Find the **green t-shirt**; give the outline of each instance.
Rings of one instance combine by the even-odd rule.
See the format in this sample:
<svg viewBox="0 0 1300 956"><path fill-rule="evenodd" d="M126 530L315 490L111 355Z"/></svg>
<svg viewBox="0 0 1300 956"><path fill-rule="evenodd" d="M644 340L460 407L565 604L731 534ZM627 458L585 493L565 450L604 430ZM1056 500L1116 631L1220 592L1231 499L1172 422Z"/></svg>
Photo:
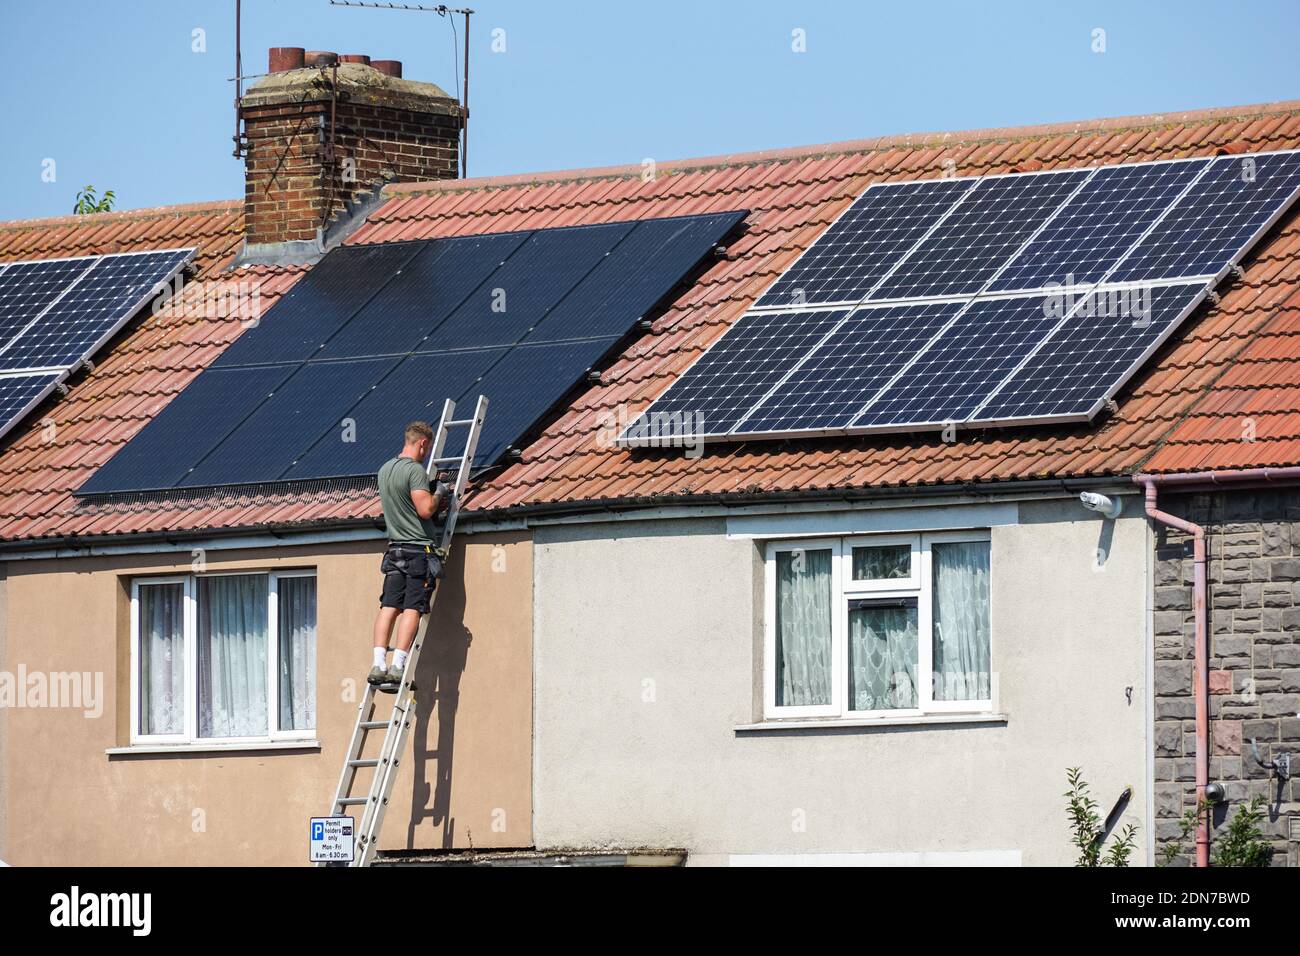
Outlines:
<svg viewBox="0 0 1300 956"><path fill-rule="evenodd" d="M418 462L410 458L396 457L385 463L378 472L378 485L386 526L387 536L390 542L423 545L433 544L435 530L432 522L420 518L411 499L411 491L418 489L431 492L432 488L424 467Z"/></svg>

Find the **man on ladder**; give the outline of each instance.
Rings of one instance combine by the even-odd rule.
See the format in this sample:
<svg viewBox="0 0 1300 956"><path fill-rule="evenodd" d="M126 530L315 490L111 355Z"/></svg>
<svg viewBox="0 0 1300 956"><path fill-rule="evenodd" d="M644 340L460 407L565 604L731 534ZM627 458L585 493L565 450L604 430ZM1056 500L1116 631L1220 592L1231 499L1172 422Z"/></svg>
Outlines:
<svg viewBox="0 0 1300 956"><path fill-rule="evenodd" d="M429 458L435 435L428 422L413 421L405 428L403 449L399 455L385 463L378 472L378 486L389 544L380 566L384 577L379 610L374 627L373 665L367 682L383 688L399 684L422 616L429 613L432 594L441 573L443 557L434 543L436 532L433 521L447 502L449 489L442 481L430 482L425 463ZM396 622L396 642L391 669L386 663L386 654Z"/></svg>

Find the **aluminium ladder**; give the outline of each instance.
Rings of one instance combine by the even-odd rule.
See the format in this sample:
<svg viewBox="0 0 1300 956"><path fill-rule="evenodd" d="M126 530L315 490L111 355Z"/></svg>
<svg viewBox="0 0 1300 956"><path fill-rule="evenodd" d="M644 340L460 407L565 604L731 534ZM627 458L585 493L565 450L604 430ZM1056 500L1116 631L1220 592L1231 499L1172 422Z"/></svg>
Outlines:
<svg viewBox="0 0 1300 956"><path fill-rule="evenodd" d="M429 616L425 614L411 648L400 684L378 687L367 682L345 758L331 812L333 816L341 815L352 806L364 806L360 825L354 828L354 855L350 866L369 866L373 859L378 838L414 715L415 675L421 647L425 640ZM456 472L447 513L439 541L439 560L445 562L453 536L462 494L468 479L489 400L480 395L471 418L454 420L455 402L446 400L425 470L433 477L443 465L455 464ZM443 454L449 429L468 427L462 454L449 456ZM387 719L376 719L376 691L395 694L391 711ZM369 733L380 730L384 732L379 756L371 758L363 757ZM359 770L373 770L365 795L357 795ZM440 589L435 589L431 604L435 601Z"/></svg>

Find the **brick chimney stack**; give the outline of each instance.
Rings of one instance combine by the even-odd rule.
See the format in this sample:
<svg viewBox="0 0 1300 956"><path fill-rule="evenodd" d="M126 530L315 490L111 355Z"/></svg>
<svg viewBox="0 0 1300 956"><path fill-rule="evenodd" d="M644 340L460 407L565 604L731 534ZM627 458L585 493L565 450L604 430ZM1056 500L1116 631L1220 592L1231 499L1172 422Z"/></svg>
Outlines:
<svg viewBox="0 0 1300 956"><path fill-rule="evenodd" d="M295 48L271 48L268 74L248 89L240 102L246 143L245 257L272 257L320 251L333 221L377 192L385 182L456 178L459 167L459 136L464 121L460 104L435 84L402 79L401 62Z"/></svg>

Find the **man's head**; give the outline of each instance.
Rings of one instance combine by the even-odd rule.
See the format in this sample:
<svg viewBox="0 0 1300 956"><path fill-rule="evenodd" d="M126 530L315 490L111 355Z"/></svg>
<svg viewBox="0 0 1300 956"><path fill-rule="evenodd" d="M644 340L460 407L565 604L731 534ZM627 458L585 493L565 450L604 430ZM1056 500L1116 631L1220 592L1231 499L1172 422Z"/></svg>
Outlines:
<svg viewBox="0 0 1300 956"><path fill-rule="evenodd" d="M432 427L426 422L417 420L408 424L405 429L403 455L422 461L426 460L432 447L433 433Z"/></svg>

